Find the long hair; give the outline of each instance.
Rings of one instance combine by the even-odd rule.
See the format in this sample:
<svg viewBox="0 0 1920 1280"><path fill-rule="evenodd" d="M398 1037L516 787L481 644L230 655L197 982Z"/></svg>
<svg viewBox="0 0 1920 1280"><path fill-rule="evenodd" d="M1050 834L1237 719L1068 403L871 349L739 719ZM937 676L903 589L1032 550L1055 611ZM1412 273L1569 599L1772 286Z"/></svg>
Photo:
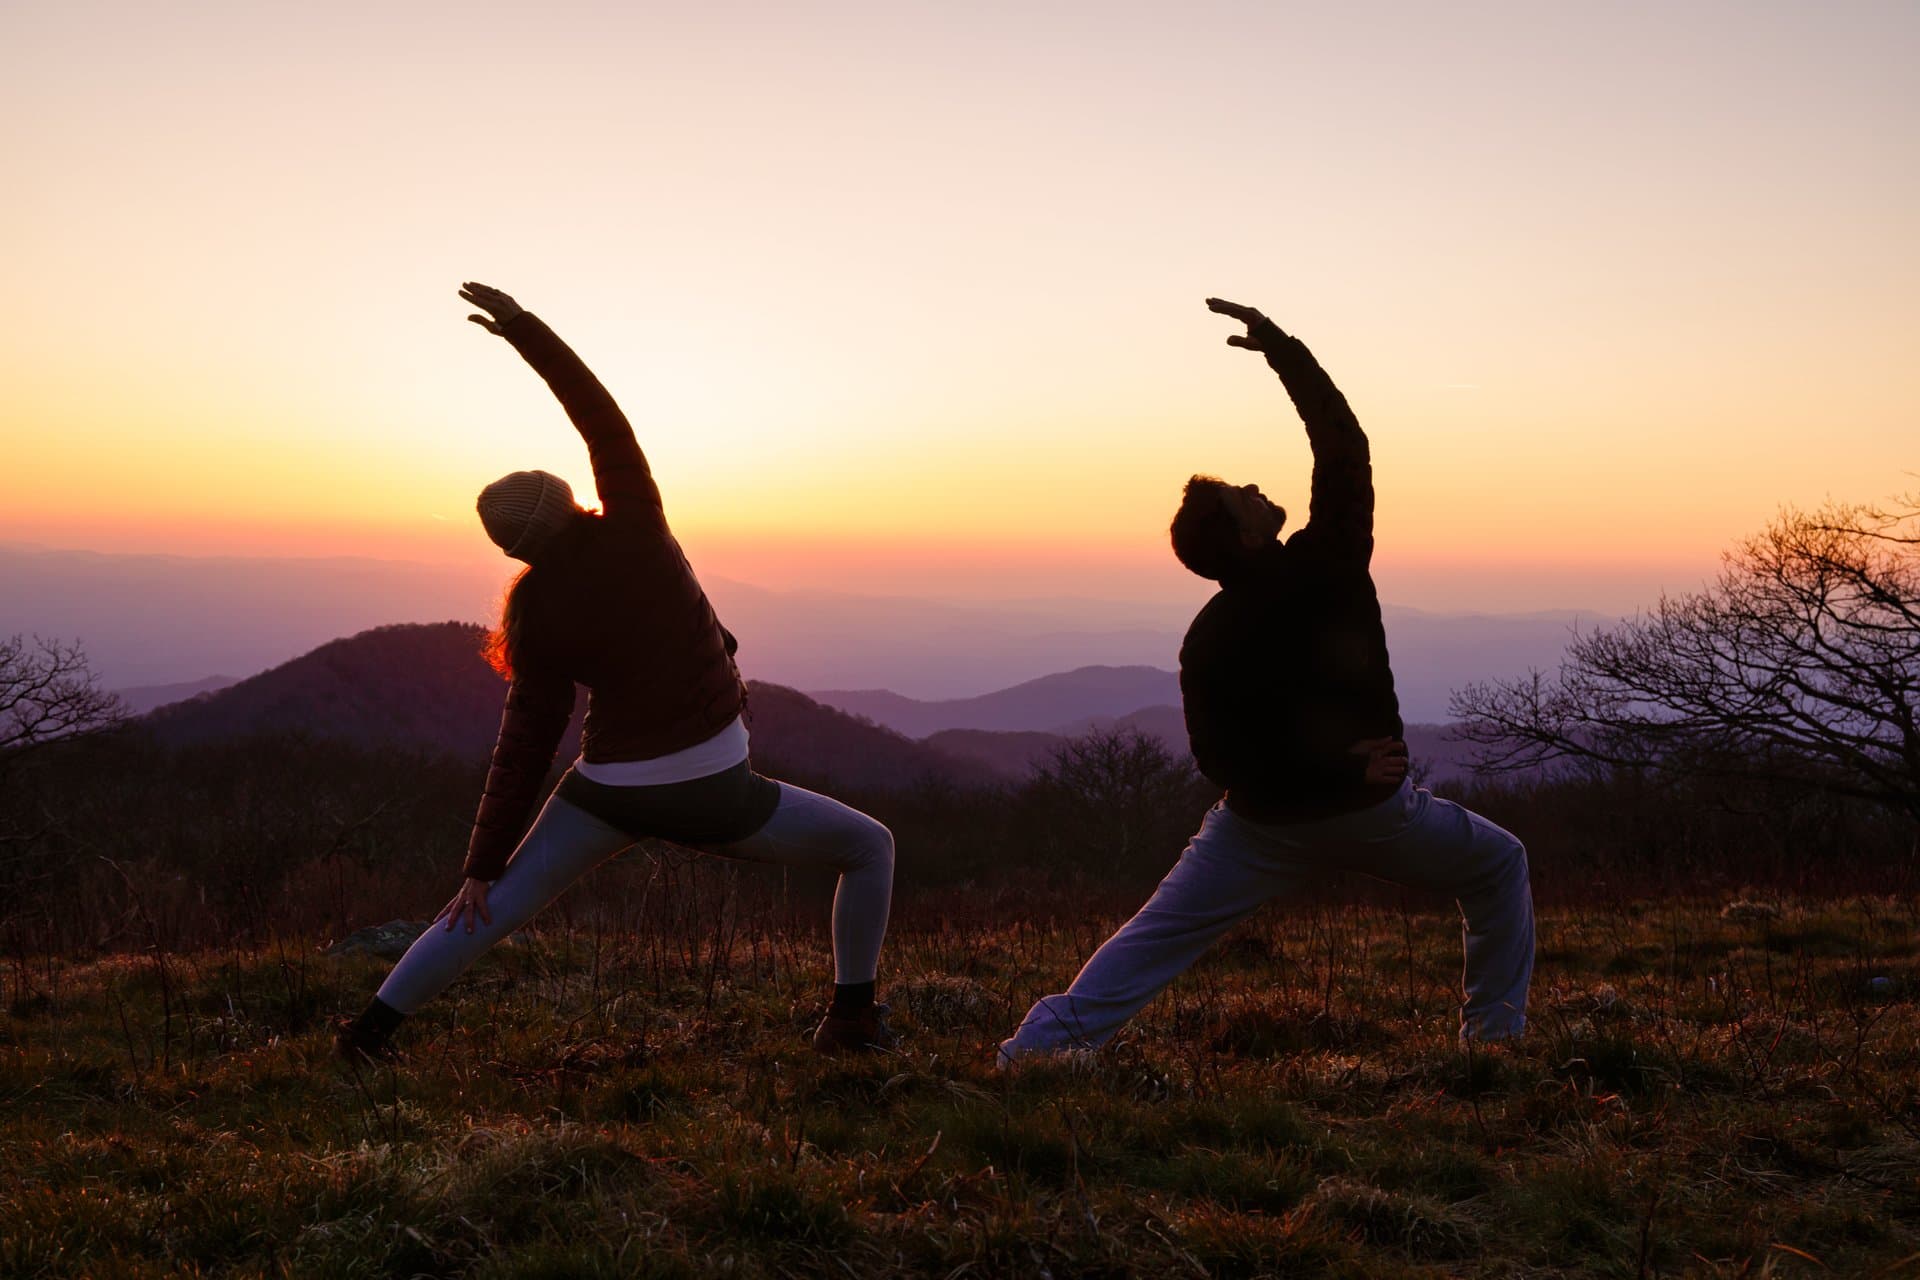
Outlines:
<svg viewBox="0 0 1920 1280"><path fill-rule="evenodd" d="M554 616L563 612L577 612L581 602L592 597L578 587L583 566L580 542L591 534L601 518L597 512L583 512L572 526L554 536L553 543L511 580L503 596L498 624L488 634L481 652L491 667L508 680L518 671L545 664L554 658L552 636L573 624L576 630L583 619Z"/></svg>
<svg viewBox="0 0 1920 1280"><path fill-rule="evenodd" d="M503 595L498 623L487 634L481 653L489 664L503 679L512 679L515 670L514 655L517 640L524 631L524 619L527 608L526 593L522 590L533 569L529 564L512 579Z"/></svg>

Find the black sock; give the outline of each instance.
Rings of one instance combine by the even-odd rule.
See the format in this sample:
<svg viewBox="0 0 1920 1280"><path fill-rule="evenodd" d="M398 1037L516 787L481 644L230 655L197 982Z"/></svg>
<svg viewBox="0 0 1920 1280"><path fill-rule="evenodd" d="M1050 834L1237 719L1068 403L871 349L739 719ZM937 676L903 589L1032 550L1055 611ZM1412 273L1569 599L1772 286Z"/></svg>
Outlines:
<svg viewBox="0 0 1920 1280"><path fill-rule="evenodd" d="M868 981L863 983L835 984L830 1013L837 1016L850 1016L857 1015L872 1007L875 1002L875 982Z"/></svg>
<svg viewBox="0 0 1920 1280"><path fill-rule="evenodd" d="M365 1042L385 1043L404 1020L405 1015L375 996L353 1024L354 1034Z"/></svg>

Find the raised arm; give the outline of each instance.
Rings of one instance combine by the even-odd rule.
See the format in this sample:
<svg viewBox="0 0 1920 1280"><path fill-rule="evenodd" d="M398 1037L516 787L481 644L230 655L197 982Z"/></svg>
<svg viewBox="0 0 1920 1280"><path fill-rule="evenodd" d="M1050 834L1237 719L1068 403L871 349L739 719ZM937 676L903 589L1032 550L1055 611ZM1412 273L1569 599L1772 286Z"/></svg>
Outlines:
<svg viewBox="0 0 1920 1280"><path fill-rule="evenodd" d="M1308 527L1324 545L1371 557L1374 500L1368 440L1342 394L1305 345L1285 332L1256 309L1216 298L1206 300L1210 310L1247 324L1247 334L1229 336L1227 344L1261 353L1282 381L1305 426L1314 460Z"/></svg>
<svg viewBox="0 0 1920 1280"><path fill-rule="evenodd" d="M459 295L488 314L469 315L468 319L509 342L548 384L587 444L600 502L607 512L659 513L662 508L660 493L628 421L610 394L584 363L541 319L520 307L509 295L485 285L467 282Z"/></svg>

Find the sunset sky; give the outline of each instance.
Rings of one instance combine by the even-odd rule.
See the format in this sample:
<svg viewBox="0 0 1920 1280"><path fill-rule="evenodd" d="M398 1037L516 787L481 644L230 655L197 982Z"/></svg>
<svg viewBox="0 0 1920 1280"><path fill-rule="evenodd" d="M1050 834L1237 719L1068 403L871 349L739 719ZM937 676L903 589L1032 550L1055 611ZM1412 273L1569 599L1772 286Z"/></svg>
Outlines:
<svg viewBox="0 0 1920 1280"><path fill-rule="evenodd" d="M1194 470L1254 481L1304 520L1309 453L1283 391L1201 300L1213 293L1257 305L1307 341L1347 393L1375 444L1381 594L1421 608L1627 608L1711 573L1718 552L1789 502L1877 498L1919 486L1920 6L1905 3L1323 4L131 4L64 0L0 13L5 308L0 311L0 540L105 550L369 556L467 563L496 558L472 512L476 490L505 470L541 466L591 492L584 452L541 385L505 344L464 322L458 282L474 278L511 291L585 355L633 418L697 567L748 582L928 596L1198 597L1164 547L1173 501Z"/></svg>

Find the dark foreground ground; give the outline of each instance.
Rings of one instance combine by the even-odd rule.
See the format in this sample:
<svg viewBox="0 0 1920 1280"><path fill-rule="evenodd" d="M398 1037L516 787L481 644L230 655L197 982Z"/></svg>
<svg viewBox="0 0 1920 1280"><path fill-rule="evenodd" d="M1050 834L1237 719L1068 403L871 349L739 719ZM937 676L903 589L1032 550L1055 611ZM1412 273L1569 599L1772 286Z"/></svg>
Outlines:
<svg viewBox="0 0 1920 1280"><path fill-rule="evenodd" d="M1545 915L1533 1034L1510 1050L1464 1054L1453 1039L1454 925L1440 916L1333 908L1264 915L1174 988L1120 1043L1091 1061L995 1076L989 1050L1036 993L1058 988L1113 922L989 929L929 922L895 931L888 981L908 1041L898 1057L825 1062L803 1048L825 965L816 933L765 915L731 921L726 947L587 928L550 929L488 961L412 1029L404 1066L353 1075L329 1060L324 1021L375 985L381 961L322 957L312 944L79 961L18 957L5 977L9 1011L0 1032L0 1275L21 1276L1266 1276L1856 1276L1920 1274L1920 974L1913 903L1861 900L1833 904L1627 905Z"/></svg>

